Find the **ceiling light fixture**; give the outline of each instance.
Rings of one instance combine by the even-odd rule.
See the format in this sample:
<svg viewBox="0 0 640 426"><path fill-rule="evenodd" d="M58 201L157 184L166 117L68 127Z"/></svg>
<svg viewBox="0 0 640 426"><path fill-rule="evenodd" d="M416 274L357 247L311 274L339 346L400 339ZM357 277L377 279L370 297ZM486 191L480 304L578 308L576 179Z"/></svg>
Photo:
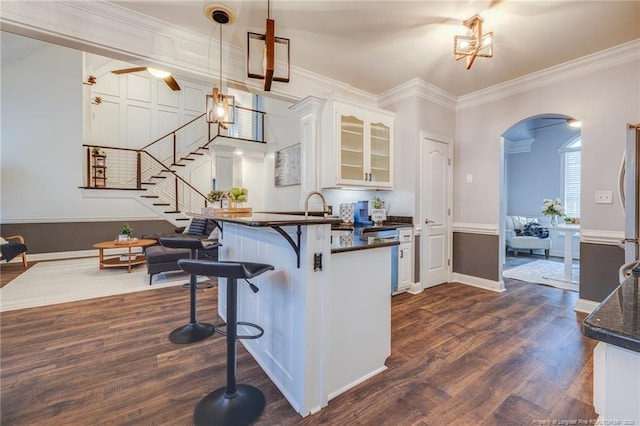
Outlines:
<svg viewBox="0 0 640 426"><path fill-rule="evenodd" d="M271 91L272 81L282 82L286 83L290 81L290 40L288 39L275 36L275 21L270 18L270 1L268 0L267 8L266 33L262 34L248 32L247 41L247 73L249 78L264 79L264 91ZM276 75L276 57L280 59L279 63L284 63L284 66L278 69L279 73Z"/></svg>
<svg viewBox="0 0 640 426"><path fill-rule="evenodd" d="M234 124L235 120L235 97L231 95L225 95L222 90L222 58L223 56L222 51L223 47L222 40L222 29L223 25L234 23L236 19L235 13L229 8L223 5L213 4L205 6L204 13L207 18L218 24L220 29L219 52L219 87L214 87L211 95L206 95L206 122L216 124L223 129L227 129L229 124Z"/></svg>
<svg viewBox="0 0 640 426"><path fill-rule="evenodd" d="M466 57L466 69L470 69L476 57L493 57L493 32L482 34L482 28L483 18L478 15L472 17L464 21L462 24L471 30L471 35L454 37L454 54L457 61Z"/></svg>

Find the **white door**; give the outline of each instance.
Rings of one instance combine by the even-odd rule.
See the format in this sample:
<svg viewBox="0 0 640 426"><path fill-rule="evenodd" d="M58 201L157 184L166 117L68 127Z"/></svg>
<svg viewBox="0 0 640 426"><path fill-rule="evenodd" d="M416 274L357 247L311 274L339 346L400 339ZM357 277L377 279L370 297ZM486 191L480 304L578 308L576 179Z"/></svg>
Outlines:
<svg viewBox="0 0 640 426"><path fill-rule="evenodd" d="M448 281L449 261L449 246L450 212L449 208L450 148L449 144L424 137L422 141L421 178L421 224L422 228L420 280L424 289Z"/></svg>

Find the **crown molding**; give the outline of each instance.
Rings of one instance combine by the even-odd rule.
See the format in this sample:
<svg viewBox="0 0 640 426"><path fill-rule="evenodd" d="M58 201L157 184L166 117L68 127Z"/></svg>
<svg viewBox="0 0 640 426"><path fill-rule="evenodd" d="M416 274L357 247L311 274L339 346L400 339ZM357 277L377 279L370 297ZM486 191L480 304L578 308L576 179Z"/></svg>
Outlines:
<svg viewBox="0 0 640 426"><path fill-rule="evenodd" d="M525 138L527 139L511 140L505 140L505 154L510 154L527 153L532 151L532 145L535 140L534 138Z"/></svg>
<svg viewBox="0 0 640 426"><path fill-rule="evenodd" d="M595 71L608 68L628 62L640 60L640 38L614 47L536 72L484 89L459 97L456 110L460 110L502 99L510 96L554 83L564 81L595 72Z"/></svg>
<svg viewBox="0 0 640 426"><path fill-rule="evenodd" d="M132 63L147 64L168 68L177 76L215 84L220 76L218 61L210 58L209 51L210 41L209 37L169 23L161 21L109 2L30 2L0 2L0 26L3 30L72 48ZM292 65L290 84L275 83L269 95L294 101L310 96L322 98L338 97L377 107L377 96L344 83ZM262 93L262 81L246 77L245 50L223 41L223 81L246 89L254 93Z"/></svg>
<svg viewBox="0 0 640 426"><path fill-rule="evenodd" d="M378 106L383 107L408 99L417 97L436 104L446 108L455 110L458 98L454 95L427 82L418 78L414 78L391 89L383 93L378 96Z"/></svg>

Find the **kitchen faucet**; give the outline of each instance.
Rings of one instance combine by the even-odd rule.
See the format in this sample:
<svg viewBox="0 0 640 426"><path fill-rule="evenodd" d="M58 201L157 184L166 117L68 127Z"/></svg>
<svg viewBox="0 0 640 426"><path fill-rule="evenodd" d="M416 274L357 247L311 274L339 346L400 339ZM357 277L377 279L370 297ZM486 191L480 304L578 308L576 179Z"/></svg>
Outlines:
<svg viewBox="0 0 640 426"><path fill-rule="evenodd" d="M309 200L313 195L317 195L321 198L323 205L323 211L324 215L328 214L328 209L326 201L322 193L321 193L317 191L310 191L307 196L305 202L305 218L309 217L308 216L308 208Z"/></svg>

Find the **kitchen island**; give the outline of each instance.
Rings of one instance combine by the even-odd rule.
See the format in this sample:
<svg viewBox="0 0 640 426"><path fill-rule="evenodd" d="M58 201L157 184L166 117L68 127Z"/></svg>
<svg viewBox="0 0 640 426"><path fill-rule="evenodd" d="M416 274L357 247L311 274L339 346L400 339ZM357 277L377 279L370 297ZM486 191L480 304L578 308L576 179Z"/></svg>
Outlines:
<svg viewBox="0 0 640 426"><path fill-rule="evenodd" d="M340 219L309 216L256 213L247 216L193 215L217 220L221 229L219 259L270 263L275 269L251 280L261 290L254 294L248 286L238 282L238 320L257 323L266 330L261 339L240 341L254 358L299 414L303 416L319 411L331 399L361 382L386 369L385 362L391 351L391 296L389 290L389 279L391 272L391 248L398 244L398 240L358 239L349 247L331 247L331 225L338 223ZM219 315L226 319L226 281L219 278ZM240 334L251 332L239 326Z"/></svg>
<svg viewBox="0 0 640 426"><path fill-rule="evenodd" d="M594 408L604 422L621 422L616 424L640 424L640 274L629 277L584 320L582 328L584 335L600 341L594 350Z"/></svg>

